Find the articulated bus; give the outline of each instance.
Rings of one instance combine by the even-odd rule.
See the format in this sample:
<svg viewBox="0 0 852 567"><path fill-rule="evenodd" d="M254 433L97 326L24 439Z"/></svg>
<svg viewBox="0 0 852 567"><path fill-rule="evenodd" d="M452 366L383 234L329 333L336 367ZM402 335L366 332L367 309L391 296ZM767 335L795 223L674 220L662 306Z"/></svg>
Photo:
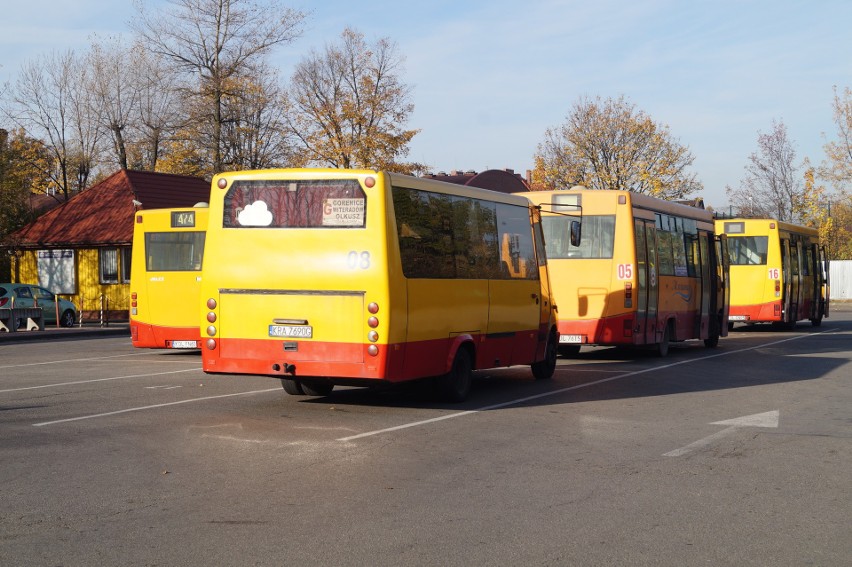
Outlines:
<svg viewBox="0 0 852 567"><path fill-rule="evenodd" d="M661 357L667 355L670 342L702 338L707 347L716 347L720 336L727 335L727 255L724 238L716 238L711 212L699 208L626 191L574 189L569 190L528 192L523 195L540 206L554 299L557 305L560 355L569 356L579 353L581 345L653 346ZM578 246L571 243L569 225L576 210L582 211L582 238Z"/></svg>
<svg viewBox="0 0 852 567"><path fill-rule="evenodd" d="M829 265L824 246L820 246L818 230L771 219L756 219L737 218L716 220L716 230L727 235L730 250L731 278L731 296L730 321L746 323L774 323L792 329L798 321L809 319L814 326L819 326L829 310Z"/></svg>
<svg viewBox="0 0 852 567"><path fill-rule="evenodd" d="M200 348L199 303L202 267L208 212L207 207L199 205L190 208L139 210L135 215L130 289L131 293L130 324L132 345L142 348L191 349Z"/></svg>
<svg viewBox="0 0 852 567"><path fill-rule="evenodd" d="M281 169L225 173L214 177L202 284L203 366L204 372L264 375L279 378L287 394L327 395L336 384L368 386L432 377L445 400L462 401L469 393L472 370L530 364L535 378L549 378L555 370L557 335L538 211L524 197L378 171L330 169Z"/></svg>

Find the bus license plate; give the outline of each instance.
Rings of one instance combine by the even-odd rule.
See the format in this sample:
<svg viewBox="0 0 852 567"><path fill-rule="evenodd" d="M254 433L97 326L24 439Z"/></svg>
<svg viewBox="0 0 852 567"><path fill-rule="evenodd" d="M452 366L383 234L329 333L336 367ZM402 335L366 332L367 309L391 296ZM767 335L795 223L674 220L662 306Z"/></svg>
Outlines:
<svg viewBox="0 0 852 567"><path fill-rule="evenodd" d="M570 343L575 344L580 343L584 343L584 335L560 335L559 340L560 343Z"/></svg>
<svg viewBox="0 0 852 567"><path fill-rule="evenodd" d="M279 325L269 325L269 337L285 337L308 338L312 338L312 326Z"/></svg>
<svg viewBox="0 0 852 567"><path fill-rule="evenodd" d="M198 348L197 342L193 340L175 340L171 342L171 348L176 349L193 349Z"/></svg>
<svg viewBox="0 0 852 567"><path fill-rule="evenodd" d="M744 321L748 320L748 316L746 315L729 315L729 321Z"/></svg>

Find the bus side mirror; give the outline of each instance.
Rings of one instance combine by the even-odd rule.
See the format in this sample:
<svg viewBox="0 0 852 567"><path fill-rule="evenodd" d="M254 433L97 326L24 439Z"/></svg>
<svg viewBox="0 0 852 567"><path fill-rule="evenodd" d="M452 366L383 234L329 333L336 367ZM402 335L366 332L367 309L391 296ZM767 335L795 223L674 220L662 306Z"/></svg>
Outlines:
<svg viewBox="0 0 852 567"><path fill-rule="evenodd" d="M581 223L575 220L571 221L570 230L570 237L571 245L575 247L579 246L581 242Z"/></svg>

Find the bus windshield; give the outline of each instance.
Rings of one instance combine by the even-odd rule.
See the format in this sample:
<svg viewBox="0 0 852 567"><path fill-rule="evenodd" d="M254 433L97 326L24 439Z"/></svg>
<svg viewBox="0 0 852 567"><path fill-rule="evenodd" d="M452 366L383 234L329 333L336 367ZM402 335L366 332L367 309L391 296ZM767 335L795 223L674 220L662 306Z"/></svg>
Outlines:
<svg viewBox="0 0 852 567"><path fill-rule="evenodd" d="M732 236L728 235L728 240L730 260L730 265L767 265L768 236Z"/></svg>
<svg viewBox="0 0 852 567"><path fill-rule="evenodd" d="M145 254L147 271L201 271L205 238L205 232L151 232L145 234Z"/></svg>
<svg viewBox="0 0 852 567"><path fill-rule="evenodd" d="M366 219L366 196L356 179L314 179L310 180L249 180L237 181L232 185L224 199L223 228L364 228Z"/></svg>
<svg viewBox="0 0 852 567"><path fill-rule="evenodd" d="M570 225L572 220L576 220L576 217L555 215L542 217L546 251L549 259L594 259L613 258L613 253L615 230L615 215L584 215L582 219L582 237L580 245L576 247L571 245Z"/></svg>

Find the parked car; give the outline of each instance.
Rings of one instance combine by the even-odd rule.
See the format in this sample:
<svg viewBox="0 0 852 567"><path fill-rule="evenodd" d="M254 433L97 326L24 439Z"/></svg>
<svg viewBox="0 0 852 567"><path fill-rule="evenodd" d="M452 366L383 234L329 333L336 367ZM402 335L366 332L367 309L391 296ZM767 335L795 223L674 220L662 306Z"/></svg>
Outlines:
<svg viewBox="0 0 852 567"><path fill-rule="evenodd" d="M21 308L42 307L45 325L56 324L57 312L54 293L44 288L35 285L15 283L0 283L0 308L6 308L17 307ZM58 315L61 326L66 327L72 327L78 319L78 310L73 302L59 298L59 304Z"/></svg>

